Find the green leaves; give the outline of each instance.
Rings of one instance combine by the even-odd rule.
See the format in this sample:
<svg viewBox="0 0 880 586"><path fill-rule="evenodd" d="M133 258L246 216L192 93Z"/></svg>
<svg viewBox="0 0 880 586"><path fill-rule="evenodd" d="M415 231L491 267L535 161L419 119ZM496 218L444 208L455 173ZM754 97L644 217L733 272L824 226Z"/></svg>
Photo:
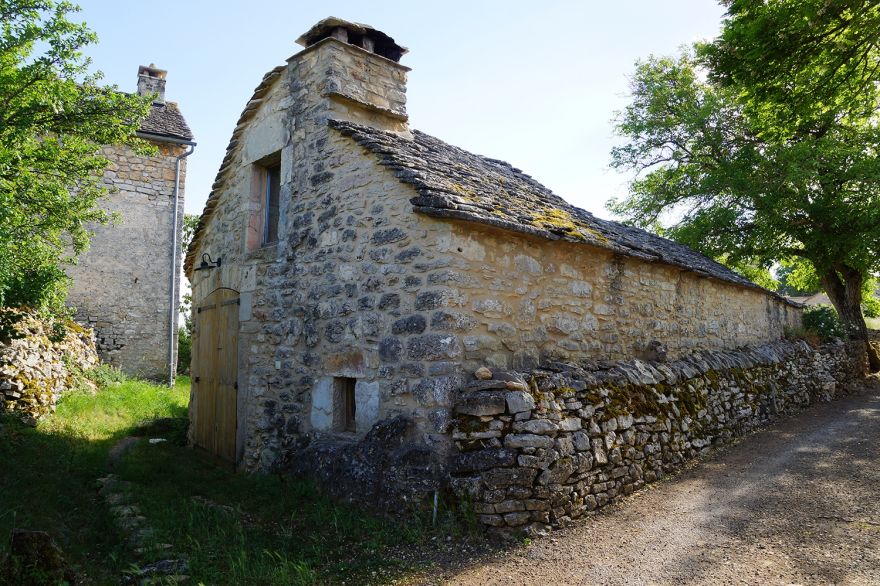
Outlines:
<svg viewBox="0 0 880 586"><path fill-rule="evenodd" d="M858 119L870 116L878 104L872 87L880 78L880 5L871 0L728 0L729 11L721 35L714 43L702 47L701 54L710 67L712 79L720 85L736 87L755 118L761 118L768 127L783 133L800 132L821 127L825 121L842 117Z"/></svg>
<svg viewBox="0 0 880 586"><path fill-rule="evenodd" d="M617 116L616 131L626 142L611 151L612 167L629 170L634 174L626 200L609 202L609 209L643 228L666 222L666 235L718 259L746 275L763 279L763 270L779 262L808 261L814 276L818 275L851 332L865 332L858 308L862 284L869 275L880 271L880 88L880 3L859 0L731 0L721 36L714 42L683 50L677 58L650 58L637 64L631 84L632 103Z"/></svg>
<svg viewBox="0 0 880 586"><path fill-rule="evenodd" d="M100 153L102 145L119 144L139 145L134 135L149 110L149 100L97 85L101 75L87 75L89 62L80 51L97 38L84 24L72 22L68 17L79 9L69 3L50 0L0 0L0 211L0 305L63 306L66 279L60 265L72 260L88 246L89 226L107 219L97 202L108 193L101 180L107 161Z"/></svg>

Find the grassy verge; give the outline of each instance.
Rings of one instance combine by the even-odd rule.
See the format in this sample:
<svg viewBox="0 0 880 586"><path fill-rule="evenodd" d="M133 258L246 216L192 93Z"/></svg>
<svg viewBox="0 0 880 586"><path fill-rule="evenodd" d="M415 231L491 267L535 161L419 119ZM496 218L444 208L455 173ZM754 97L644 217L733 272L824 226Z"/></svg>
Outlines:
<svg viewBox="0 0 880 586"><path fill-rule="evenodd" d="M236 584L388 583L418 569L385 553L390 548L428 543L432 536L449 534L450 525L434 531L427 515L414 517L407 523L393 522L329 500L308 483L284 478L235 474L184 446L184 422L189 394L189 380L182 377L174 389L128 380L109 382L97 393L75 392L65 395L56 412L32 430L8 416L0 420L0 560L4 555L12 527L46 530L57 540L84 583L117 584L134 560L95 489L95 479L110 472L106 453L115 442L129 434L158 435L148 422L157 418L180 418L181 425L166 426L160 431L169 441L153 445L143 441L111 470L121 478L135 483L138 506L156 532L155 541L171 545L174 553L189 558L191 583Z"/></svg>

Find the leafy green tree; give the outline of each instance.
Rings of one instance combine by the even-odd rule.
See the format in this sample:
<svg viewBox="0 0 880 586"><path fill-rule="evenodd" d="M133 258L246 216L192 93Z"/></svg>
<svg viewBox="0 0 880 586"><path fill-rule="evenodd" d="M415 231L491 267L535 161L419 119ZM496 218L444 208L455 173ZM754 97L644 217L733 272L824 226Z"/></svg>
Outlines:
<svg viewBox="0 0 880 586"><path fill-rule="evenodd" d="M790 260L783 261L776 271L776 277L779 284L777 290L781 294L789 296L808 296L817 293L821 290L821 284L812 266L809 262L802 259L795 258Z"/></svg>
<svg viewBox="0 0 880 586"><path fill-rule="evenodd" d="M728 10L721 36L704 50L710 78L722 85L738 88L752 116L764 120L764 132L790 133L794 130L841 117L863 118L872 116L877 107L877 98L874 85L880 80L880 4L874 0L722 0Z"/></svg>
<svg viewBox="0 0 880 586"><path fill-rule="evenodd" d="M864 281L880 269L880 130L875 112L856 109L840 116L815 115L812 107L805 107L795 125L786 126L778 115L765 116L760 103L738 85L718 83L706 68L708 49L700 47L697 52L686 50L677 58L651 58L638 64L631 86L632 102L618 117L617 131L626 141L612 150L612 167L635 171L628 198L608 204L611 210L642 226L650 226L662 217L674 219L666 235L716 258L727 258L729 263L768 267L782 260L801 259L810 263L838 312L849 336L866 342L873 370L880 370L880 358L867 342L867 330L860 306ZM874 85L864 91L877 92Z"/></svg>
<svg viewBox="0 0 880 586"><path fill-rule="evenodd" d="M148 111L150 99L124 93L98 84L101 74L88 74L89 61L80 50L97 39L83 23L72 22L69 17L79 9L70 3L51 0L0 0L0 305L26 305L57 310L63 307L67 282L61 264L73 261L89 244L89 224L108 220L107 215L96 204L108 192L100 180L108 161L98 153L101 145L126 144L145 149L133 136Z"/></svg>

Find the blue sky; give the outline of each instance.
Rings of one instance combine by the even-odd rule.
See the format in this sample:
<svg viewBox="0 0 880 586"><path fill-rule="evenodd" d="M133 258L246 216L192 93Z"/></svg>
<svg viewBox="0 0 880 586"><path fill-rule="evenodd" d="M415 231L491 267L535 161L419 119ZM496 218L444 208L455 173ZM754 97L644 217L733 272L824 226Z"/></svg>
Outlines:
<svg viewBox="0 0 880 586"><path fill-rule="evenodd" d="M572 203L607 218L604 206L608 198L625 194L627 177L608 169L609 151L614 142L612 118L627 102L627 82L637 58L674 53L680 45L717 35L724 9L711 0L649 0L530 2L511 1L365 2L327 0L319 2L166 0L136 1L80 0L82 18L98 35L101 43L86 50L95 68L105 73L105 82L133 92L138 65L154 63L168 72L166 98L179 104L199 144L188 162L186 212L200 214L235 124L245 104L264 73L301 49L293 41L318 20L331 15L372 25L411 50L401 61L411 68L407 98L411 126L473 152L510 161Z"/></svg>

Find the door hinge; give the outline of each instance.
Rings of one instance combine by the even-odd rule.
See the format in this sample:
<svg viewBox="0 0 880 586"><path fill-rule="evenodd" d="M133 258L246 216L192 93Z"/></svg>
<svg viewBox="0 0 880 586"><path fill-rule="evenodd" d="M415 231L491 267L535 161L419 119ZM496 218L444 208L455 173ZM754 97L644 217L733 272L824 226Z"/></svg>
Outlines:
<svg viewBox="0 0 880 586"><path fill-rule="evenodd" d="M234 388L237 392L238 388L238 384L236 381L234 384Z"/></svg>

